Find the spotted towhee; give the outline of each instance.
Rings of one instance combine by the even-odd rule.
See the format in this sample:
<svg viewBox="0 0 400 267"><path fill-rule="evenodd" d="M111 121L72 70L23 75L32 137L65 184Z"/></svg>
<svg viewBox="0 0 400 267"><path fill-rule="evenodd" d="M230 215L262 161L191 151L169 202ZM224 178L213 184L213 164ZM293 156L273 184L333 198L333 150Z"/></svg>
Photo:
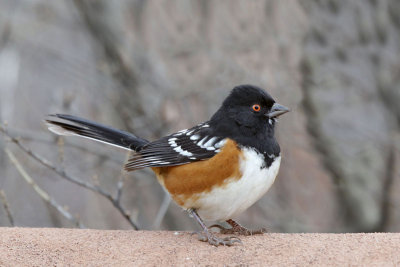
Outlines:
<svg viewBox="0 0 400 267"><path fill-rule="evenodd" d="M221 245L230 245L241 240L236 237L217 238L204 223L201 218L211 221L225 221L233 227L228 229L218 225L212 225L221 229L220 233L233 233L247 235L263 233L264 230L248 230L231 219L244 211L264 195L271 186L277 176L281 160L280 148L274 136L274 128L277 117L289 111L289 109L276 103L270 95L260 88L250 85L242 85L234 88L218 110L209 120L189 129L185 129L151 142L126 132L115 129L90 121L70 115L50 115L46 120L51 131L61 135L71 135L80 136L99 141L134 151L133 155L125 165L127 172L149 167L154 171L160 183L169 193L177 204L189 212L201 226L204 232L199 233L199 239L216 246Z"/></svg>

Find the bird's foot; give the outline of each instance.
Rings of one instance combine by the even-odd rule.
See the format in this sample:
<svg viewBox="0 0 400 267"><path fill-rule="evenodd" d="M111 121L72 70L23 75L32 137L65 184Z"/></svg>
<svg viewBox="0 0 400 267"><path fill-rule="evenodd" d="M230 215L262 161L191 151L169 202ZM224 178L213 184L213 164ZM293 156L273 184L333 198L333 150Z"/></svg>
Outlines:
<svg viewBox="0 0 400 267"><path fill-rule="evenodd" d="M200 225L203 229L203 231L201 232L195 232L191 234L197 234L198 236L198 240L200 241L207 242L212 245L215 246L223 245L224 246L231 246L235 243L242 243L240 239L239 238L235 236L231 236L223 238L220 238L210 231L209 229L204 223L200 217L197 213L195 209L188 209L188 213L195 218Z"/></svg>
<svg viewBox="0 0 400 267"><path fill-rule="evenodd" d="M207 231L202 231L204 232L195 232L191 234L197 234L198 236L198 240L203 242L207 242L212 245L217 247L217 246L221 245L226 246L231 246L235 243L239 243L242 244L241 240L238 237L234 236L230 236L222 238L217 237L216 235L211 232Z"/></svg>
<svg viewBox="0 0 400 267"><path fill-rule="evenodd" d="M220 225L216 224L215 224L209 227L211 228L215 227L220 229L220 233L223 234L235 234L247 236L252 235L262 234L267 233L267 229L263 228L255 230L251 230L246 228L242 226L236 222L230 219L230 220L225 221L233 227L231 228L226 228Z"/></svg>

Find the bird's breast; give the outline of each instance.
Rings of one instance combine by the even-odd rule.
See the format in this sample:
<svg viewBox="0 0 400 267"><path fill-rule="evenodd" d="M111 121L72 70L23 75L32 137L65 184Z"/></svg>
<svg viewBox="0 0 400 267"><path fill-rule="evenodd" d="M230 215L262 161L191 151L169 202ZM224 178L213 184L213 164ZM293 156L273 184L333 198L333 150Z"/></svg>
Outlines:
<svg viewBox="0 0 400 267"><path fill-rule="evenodd" d="M238 145L232 140L228 140L220 153L209 159L179 166L157 168L153 168L159 181L171 195L178 205L186 209L195 208L201 217L206 220L218 221L230 219L247 209L266 193L274 181L279 169L280 163L280 157L276 157L273 163L266 169L263 155L250 148L245 148L239 149Z"/></svg>

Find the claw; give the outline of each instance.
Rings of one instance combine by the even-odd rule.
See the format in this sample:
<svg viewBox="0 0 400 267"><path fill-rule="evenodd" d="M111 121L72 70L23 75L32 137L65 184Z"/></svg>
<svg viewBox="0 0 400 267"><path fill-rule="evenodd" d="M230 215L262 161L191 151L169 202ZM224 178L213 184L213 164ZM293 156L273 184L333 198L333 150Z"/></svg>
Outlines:
<svg viewBox="0 0 400 267"><path fill-rule="evenodd" d="M233 245L235 243L243 244L241 240L242 239L238 239L240 238L234 236L230 236L229 239L230 244Z"/></svg>
<svg viewBox="0 0 400 267"><path fill-rule="evenodd" d="M242 241L236 236L229 236L228 238L232 240L232 239Z"/></svg>
<svg viewBox="0 0 400 267"><path fill-rule="evenodd" d="M231 240L232 244L236 242L236 243L243 244L241 240L237 238L238 239Z"/></svg>
<svg viewBox="0 0 400 267"><path fill-rule="evenodd" d="M209 227L212 228L216 228L220 229L220 233L223 234L236 234L248 236L251 235L262 234L267 233L267 229L263 228L262 228L258 230L250 230L240 225L234 221L232 220L228 220L227 222L233 227L231 228L226 228L220 225L216 224L213 225Z"/></svg>
<svg viewBox="0 0 400 267"><path fill-rule="evenodd" d="M207 242L212 245L215 246L223 245L224 246L231 246L235 243L240 243L242 244L241 240L238 237L232 236L221 238L218 237L213 234L214 233L208 232L196 232L194 233L198 234L198 240L203 242Z"/></svg>

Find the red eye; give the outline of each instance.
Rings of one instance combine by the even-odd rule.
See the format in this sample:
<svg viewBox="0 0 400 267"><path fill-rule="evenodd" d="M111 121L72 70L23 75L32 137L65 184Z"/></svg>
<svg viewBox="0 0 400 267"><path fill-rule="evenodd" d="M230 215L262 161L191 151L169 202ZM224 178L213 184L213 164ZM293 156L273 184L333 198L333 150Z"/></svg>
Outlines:
<svg viewBox="0 0 400 267"><path fill-rule="evenodd" d="M252 106L253 111L258 112L262 109L261 108L260 105L256 104Z"/></svg>

